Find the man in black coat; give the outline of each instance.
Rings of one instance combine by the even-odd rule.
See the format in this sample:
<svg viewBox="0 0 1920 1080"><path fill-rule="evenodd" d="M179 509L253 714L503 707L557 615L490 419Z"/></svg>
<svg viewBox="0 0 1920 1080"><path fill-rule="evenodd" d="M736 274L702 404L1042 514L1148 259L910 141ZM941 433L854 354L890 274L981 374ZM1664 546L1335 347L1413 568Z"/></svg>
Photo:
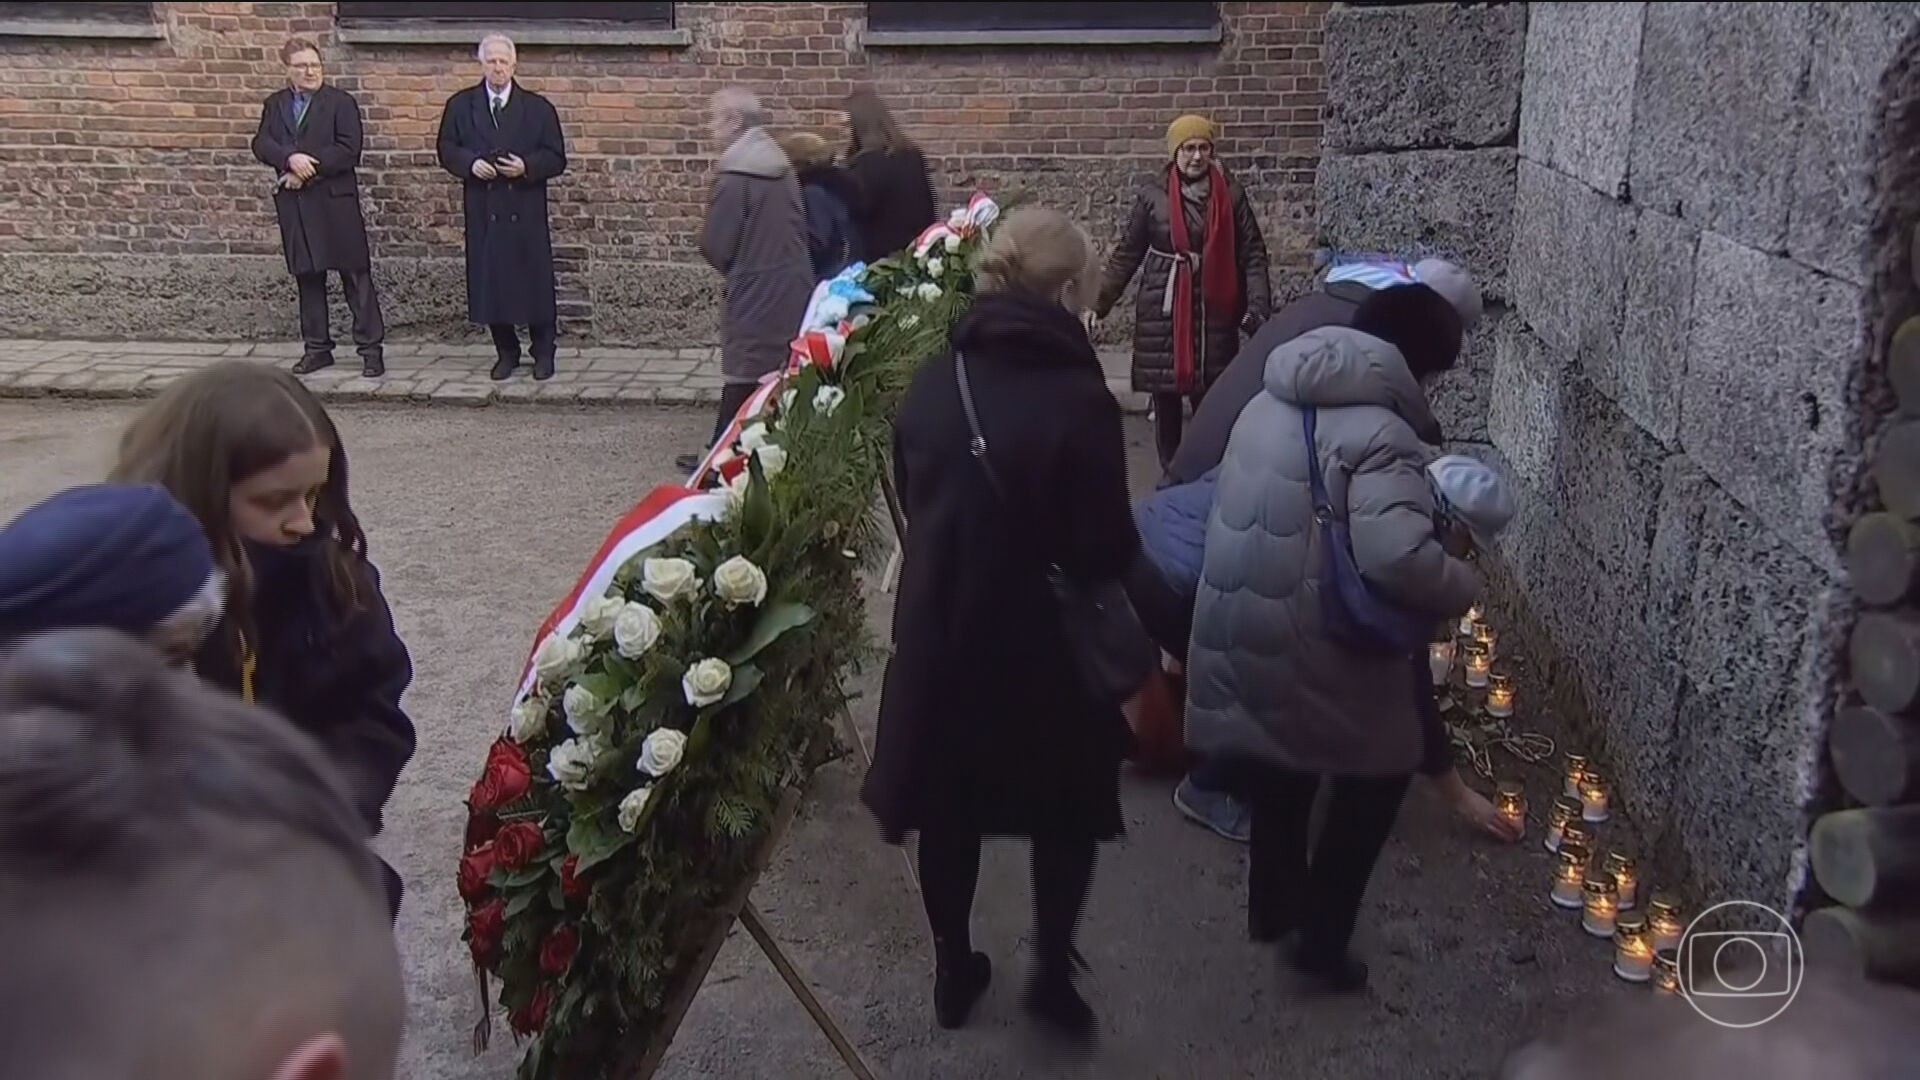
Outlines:
<svg viewBox="0 0 1920 1080"><path fill-rule="evenodd" d="M367 378L384 374L382 347L385 327L370 269L369 247L359 202L356 170L362 152L363 130L360 108L351 94L325 84L318 46L306 38L290 38L279 52L287 68L288 86L266 98L252 150L257 159L277 171L273 191L286 262L297 283L304 354L293 370L305 375L333 364L325 274L338 271L353 319L353 336Z"/></svg>
<svg viewBox="0 0 1920 1080"><path fill-rule="evenodd" d="M522 356L516 326L528 326L536 380L546 380L554 374L556 343L555 277L546 195L547 182L566 171L564 138L554 107L543 97L524 88L513 79L518 59L513 41L501 34L488 34L480 43L478 55L485 76L482 83L451 96L444 109L438 133L438 158L443 167L463 181L469 318L489 326L498 356L490 375L495 381L510 378Z"/></svg>

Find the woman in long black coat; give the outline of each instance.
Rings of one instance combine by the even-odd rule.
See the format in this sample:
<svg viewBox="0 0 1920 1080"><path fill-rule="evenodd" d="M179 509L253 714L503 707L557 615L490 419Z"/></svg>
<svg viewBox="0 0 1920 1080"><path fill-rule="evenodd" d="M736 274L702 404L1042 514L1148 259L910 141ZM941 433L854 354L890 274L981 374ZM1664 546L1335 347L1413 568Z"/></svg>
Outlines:
<svg viewBox="0 0 1920 1080"><path fill-rule="evenodd" d="M859 197L851 208L860 245L859 258L869 264L892 255L911 245L920 233L937 219L938 211L928 165L921 149L904 134L882 100L869 88L851 94L847 104L850 133L847 172Z"/></svg>
<svg viewBox="0 0 1920 1080"><path fill-rule="evenodd" d="M1126 571L1139 546L1129 509L1120 415L1076 311L1088 248L1081 233L1056 211L1017 211L997 229L979 270L979 297L951 334L961 352L1004 499L969 449L970 437L951 354L927 362L911 384L895 421L895 475L909 527L874 762L862 793L891 843L917 829L923 893L936 953L935 1007L942 1026L958 1026L987 983L990 964L971 948L968 928L982 836L1031 837L1036 921L1036 962L1026 1000L1029 1009L1071 1033L1090 1032L1093 1015L1072 985L1073 934L1091 877L1096 843L1121 834L1117 773L1128 736L1119 708L1092 695L1078 675L1045 570L1052 562L1081 582L1116 579Z"/></svg>

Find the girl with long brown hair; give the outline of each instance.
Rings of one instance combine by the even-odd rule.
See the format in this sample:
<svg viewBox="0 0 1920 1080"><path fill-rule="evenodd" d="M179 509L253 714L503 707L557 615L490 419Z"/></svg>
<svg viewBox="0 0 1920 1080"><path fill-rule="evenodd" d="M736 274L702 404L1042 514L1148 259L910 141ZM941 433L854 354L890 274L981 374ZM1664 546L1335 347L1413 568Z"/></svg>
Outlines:
<svg viewBox="0 0 1920 1080"><path fill-rule="evenodd" d="M902 132L887 106L871 88L863 88L850 95L845 106L849 124L848 172L860 192L853 216L860 243L860 259L870 263L894 254L909 245L939 215L929 169L921 149Z"/></svg>
<svg viewBox="0 0 1920 1080"><path fill-rule="evenodd" d="M216 364L172 385L134 420L122 437L113 480L161 484L198 519L230 584L225 618L195 659L201 677L280 712L319 741L347 780L371 835L380 830L384 805L415 746L415 729L399 703L413 673L407 650L397 635L348 492L348 458L336 427L316 397L292 374L263 365L238 361ZM399 880L388 868L389 897L397 909Z"/></svg>

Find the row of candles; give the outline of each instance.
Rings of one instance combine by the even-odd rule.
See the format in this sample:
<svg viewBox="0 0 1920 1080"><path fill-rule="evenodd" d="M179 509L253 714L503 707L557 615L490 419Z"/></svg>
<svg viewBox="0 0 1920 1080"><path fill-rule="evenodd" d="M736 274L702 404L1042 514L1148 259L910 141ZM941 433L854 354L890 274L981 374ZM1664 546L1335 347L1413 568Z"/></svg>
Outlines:
<svg viewBox="0 0 1920 1080"><path fill-rule="evenodd" d="M1613 940L1615 975L1630 982L1652 982L1658 990L1679 993L1677 951L1685 929L1679 904L1670 894L1655 891L1647 898L1644 911L1636 910L1641 899L1634 859L1616 850L1597 862L1593 856L1595 836L1590 827L1610 818L1610 792L1606 777L1589 766L1584 755L1568 753L1562 794L1551 807L1544 846L1557 857L1550 899L1558 907L1582 911L1582 927L1591 936ZM1466 686L1486 690L1485 713L1498 719L1513 715L1514 691L1511 676L1490 672L1496 636L1477 605L1459 622L1458 633L1464 641ZM1523 783L1505 779L1496 785L1495 809L1523 832L1527 810ZM1442 686L1450 679L1456 656L1456 642L1449 640L1431 644L1430 667L1434 685Z"/></svg>

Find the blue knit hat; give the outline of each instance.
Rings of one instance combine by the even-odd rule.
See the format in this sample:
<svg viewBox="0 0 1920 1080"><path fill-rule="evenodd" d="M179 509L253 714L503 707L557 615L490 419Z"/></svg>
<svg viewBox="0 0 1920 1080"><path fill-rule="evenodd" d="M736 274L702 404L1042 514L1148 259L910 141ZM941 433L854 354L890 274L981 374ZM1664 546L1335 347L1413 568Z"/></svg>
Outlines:
<svg viewBox="0 0 1920 1080"><path fill-rule="evenodd" d="M164 489L155 485L97 484L65 490L26 510L0 531L0 640L61 628L106 627L144 636L203 590L214 570L210 546L198 521Z"/></svg>

